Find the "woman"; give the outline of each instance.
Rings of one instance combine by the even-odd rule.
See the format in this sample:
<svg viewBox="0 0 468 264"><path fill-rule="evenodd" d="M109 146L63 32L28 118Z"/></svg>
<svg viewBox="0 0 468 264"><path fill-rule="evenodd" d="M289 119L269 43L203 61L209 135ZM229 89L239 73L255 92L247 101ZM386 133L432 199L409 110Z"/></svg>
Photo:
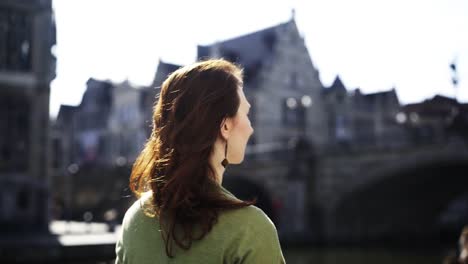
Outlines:
<svg viewBox="0 0 468 264"><path fill-rule="evenodd" d="M243 92L242 72L240 68L222 59L199 62L179 69L170 75L162 85L158 101L154 108L152 134L134 165L130 178L130 188L138 199L128 210L124 218L121 235L116 245L117 263L256 263L285 263L275 227L268 217L250 201L239 200L222 186L223 174L228 164L240 164L243 160L247 142L253 131L248 116L250 106Z"/></svg>

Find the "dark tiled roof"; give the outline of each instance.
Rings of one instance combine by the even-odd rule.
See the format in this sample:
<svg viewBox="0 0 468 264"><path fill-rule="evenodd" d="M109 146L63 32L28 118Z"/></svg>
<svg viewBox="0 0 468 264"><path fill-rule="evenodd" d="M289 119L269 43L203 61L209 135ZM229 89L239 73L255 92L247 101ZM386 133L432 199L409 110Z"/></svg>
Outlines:
<svg viewBox="0 0 468 264"><path fill-rule="evenodd" d="M457 100L453 98L448 97L440 95L436 95L431 99L425 100L425 102L432 103L444 104L453 105L457 105L459 104Z"/></svg>
<svg viewBox="0 0 468 264"><path fill-rule="evenodd" d="M61 104L57 117L57 123L65 123L72 119L74 115L79 107L78 106L62 105Z"/></svg>
<svg viewBox="0 0 468 264"><path fill-rule="evenodd" d="M331 86L330 88L337 89L346 90L346 89L339 76L337 76L335 80Z"/></svg>
<svg viewBox="0 0 468 264"><path fill-rule="evenodd" d="M162 83L167 77L167 76L181 67L183 66L179 65L163 62L165 61L160 60L158 64L158 66L156 72L151 88L155 88L160 86Z"/></svg>
<svg viewBox="0 0 468 264"><path fill-rule="evenodd" d="M83 96L81 104L85 103L85 104L90 101L94 101L98 103L100 105L104 105L108 106L111 104L112 96L112 90L113 86L110 82L97 80L93 78L90 78L87 82L87 88Z"/></svg>
<svg viewBox="0 0 468 264"><path fill-rule="evenodd" d="M455 99L439 95L437 95L432 98L424 101L420 103L406 104L403 108L405 112L416 112L423 115L446 115L453 111L454 108L463 110L463 105L458 103Z"/></svg>
<svg viewBox="0 0 468 264"><path fill-rule="evenodd" d="M363 100L370 102L374 102L380 99L383 101L390 99L394 99L395 100L399 103L399 102L395 89L392 89L392 90L380 92L365 94L363 94Z"/></svg>
<svg viewBox="0 0 468 264"><path fill-rule="evenodd" d="M328 95L333 92L335 92L335 93L340 91L342 92L346 92L346 89L339 76L337 76L334 81L332 85L330 87L326 88L323 89L322 92L324 95Z"/></svg>
<svg viewBox="0 0 468 264"><path fill-rule="evenodd" d="M206 46L198 45L198 52L197 56L199 60L209 58L210 54L210 49L219 49L220 55L223 58L241 65L244 69L245 81L248 82L254 79L260 68L271 58L272 52L277 40L277 35L281 28L285 28L290 23L295 23L294 20L290 20L290 21L268 28L248 34Z"/></svg>

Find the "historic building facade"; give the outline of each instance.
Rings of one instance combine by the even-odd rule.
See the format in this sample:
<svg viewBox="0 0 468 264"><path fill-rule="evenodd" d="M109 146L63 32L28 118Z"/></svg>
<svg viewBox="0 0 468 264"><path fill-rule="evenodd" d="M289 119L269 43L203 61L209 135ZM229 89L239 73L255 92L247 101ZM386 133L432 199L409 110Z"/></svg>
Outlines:
<svg viewBox="0 0 468 264"><path fill-rule="evenodd" d="M106 81L102 81L91 78L87 83L87 87L80 105L75 107L61 105L54 129L59 147L57 153L63 153L59 167L66 168L70 165L75 164L79 166L86 164L96 164L105 166L124 165L135 160L146 140L144 112L142 111L143 97L142 91L133 86L127 81L120 83L113 83Z"/></svg>
<svg viewBox="0 0 468 264"><path fill-rule="evenodd" d="M349 90L343 84L338 76L331 86L324 89L322 93L325 109L329 135L328 145L330 149L334 149L340 151L353 149L358 150L381 148L391 148L400 147L408 142L408 138L403 127L399 121L401 117L401 107L395 89L386 91L366 94L361 93L360 89Z"/></svg>
<svg viewBox="0 0 468 264"><path fill-rule="evenodd" d="M50 83L55 77L55 57L50 52L55 43L55 25L51 1L37 1L33 0L23 1L6 0L0 2L0 155L0 235L9 232L46 231L48 227L49 213L49 135L49 107Z"/></svg>
<svg viewBox="0 0 468 264"><path fill-rule="evenodd" d="M108 128L110 135L106 140L108 161L112 164L112 160L117 165L123 165L128 163L132 164L139 154L142 149L147 137L145 131L145 117L142 108L142 92L134 87L127 81L115 85L112 94L112 105Z"/></svg>

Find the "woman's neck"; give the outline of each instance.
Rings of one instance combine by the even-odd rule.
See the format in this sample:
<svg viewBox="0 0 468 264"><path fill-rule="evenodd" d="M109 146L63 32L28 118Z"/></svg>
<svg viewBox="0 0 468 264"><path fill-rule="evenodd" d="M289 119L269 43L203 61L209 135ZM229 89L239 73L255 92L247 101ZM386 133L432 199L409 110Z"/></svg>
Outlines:
<svg viewBox="0 0 468 264"><path fill-rule="evenodd" d="M212 159L212 160L211 164L215 172L216 183L217 182L220 186L222 183L223 177L225 170L221 163L222 160Z"/></svg>
<svg viewBox="0 0 468 264"><path fill-rule="evenodd" d="M215 144L213 154L211 155L210 162L211 165L214 170L215 174L216 182L220 185L222 184L223 176L225 171L225 167L221 164L225 157L224 156L224 152L220 150L219 144Z"/></svg>

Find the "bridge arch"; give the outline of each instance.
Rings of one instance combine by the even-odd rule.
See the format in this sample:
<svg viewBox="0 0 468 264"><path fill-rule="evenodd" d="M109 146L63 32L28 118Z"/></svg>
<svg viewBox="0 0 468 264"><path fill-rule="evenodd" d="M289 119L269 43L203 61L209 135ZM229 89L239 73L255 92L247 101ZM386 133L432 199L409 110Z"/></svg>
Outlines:
<svg viewBox="0 0 468 264"><path fill-rule="evenodd" d="M461 156L457 158L430 160L412 164L403 162L398 167L384 168L379 171L380 175L375 175L374 179L341 196L332 212L334 221L332 231L335 239L346 239L354 241L379 241L383 242L404 241L429 238L436 241L442 237L444 229L439 220L441 215L452 201L463 195L468 193L468 158ZM455 226L452 230L459 230L462 226Z"/></svg>

